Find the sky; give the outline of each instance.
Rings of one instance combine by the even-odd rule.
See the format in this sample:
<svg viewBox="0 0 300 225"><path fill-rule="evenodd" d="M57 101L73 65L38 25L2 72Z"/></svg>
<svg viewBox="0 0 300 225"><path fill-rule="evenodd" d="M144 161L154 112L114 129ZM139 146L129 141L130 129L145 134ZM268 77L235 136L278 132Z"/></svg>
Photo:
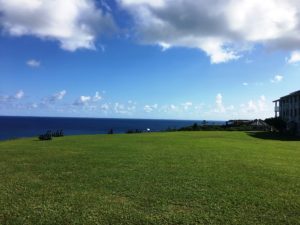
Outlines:
<svg viewBox="0 0 300 225"><path fill-rule="evenodd" d="M268 118L274 116L273 100L300 89L300 2L296 0L209 0L26 0L0 0L0 115L118 118L185 119L214 120Z"/></svg>

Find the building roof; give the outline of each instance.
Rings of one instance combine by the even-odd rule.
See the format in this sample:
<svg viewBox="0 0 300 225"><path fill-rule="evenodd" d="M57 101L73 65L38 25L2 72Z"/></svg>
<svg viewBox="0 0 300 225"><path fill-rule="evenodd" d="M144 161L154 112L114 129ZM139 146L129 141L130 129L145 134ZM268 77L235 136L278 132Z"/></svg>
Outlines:
<svg viewBox="0 0 300 225"><path fill-rule="evenodd" d="M269 125L264 121L260 119L257 119L253 120L250 124L250 126L265 127L269 127Z"/></svg>
<svg viewBox="0 0 300 225"><path fill-rule="evenodd" d="M272 102L276 102L284 98L297 95L300 95L300 90L293 92L288 95L280 97L280 99L275 100Z"/></svg>

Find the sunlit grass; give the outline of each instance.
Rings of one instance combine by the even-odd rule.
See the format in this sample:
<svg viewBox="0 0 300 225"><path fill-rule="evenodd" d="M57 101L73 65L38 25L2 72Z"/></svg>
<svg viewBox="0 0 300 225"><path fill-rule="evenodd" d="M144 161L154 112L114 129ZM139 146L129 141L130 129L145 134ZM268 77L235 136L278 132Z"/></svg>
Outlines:
<svg viewBox="0 0 300 225"><path fill-rule="evenodd" d="M51 141L39 141L28 139L0 142L0 224L172 224L299 224L300 218L300 141L285 141L261 139L242 132L175 132L173 133L155 133L124 135L77 136L58 138Z"/></svg>

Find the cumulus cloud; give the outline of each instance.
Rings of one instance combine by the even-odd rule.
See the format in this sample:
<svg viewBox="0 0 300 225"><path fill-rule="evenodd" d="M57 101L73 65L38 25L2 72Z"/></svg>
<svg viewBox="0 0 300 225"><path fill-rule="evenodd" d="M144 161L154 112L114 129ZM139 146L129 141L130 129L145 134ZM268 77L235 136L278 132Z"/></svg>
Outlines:
<svg viewBox="0 0 300 225"><path fill-rule="evenodd" d="M60 91L56 93L51 96L44 98L42 102L43 105L53 104L57 102L58 101L62 100L66 94L67 93L66 90L61 90L63 91Z"/></svg>
<svg viewBox="0 0 300 225"><path fill-rule="evenodd" d="M103 33L108 29L113 29L115 26L112 18L110 14L99 8L97 8L95 2L91 0L12 0L0 0L0 24L4 29L4 31L13 36L33 35L42 39L47 39L59 41L61 48L70 51L74 51L80 48L95 49L95 41L98 35Z"/></svg>
<svg viewBox="0 0 300 225"><path fill-rule="evenodd" d="M169 106L171 110L176 110L178 108L173 104L172 104Z"/></svg>
<svg viewBox="0 0 300 225"><path fill-rule="evenodd" d="M290 64L295 64L300 62L300 51L293 51L290 56L291 57L287 58L287 63Z"/></svg>
<svg viewBox="0 0 300 225"><path fill-rule="evenodd" d="M83 95L78 98L73 104L73 105L80 106L88 106L88 104L90 108L94 108L98 106L94 105L99 101L102 100L102 97L98 91L97 91L94 96L85 96Z"/></svg>
<svg viewBox="0 0 300 225"><path fill-rule="evenodd" d="M158 108L158 104L154 104L152 105L145 105L144 107L144 111L148 113L150 113L157 109Z"/></svg>
<svg viewBox="0 0 300 225"><path fill-rule="evenodd" d="M24 92L23 90L19 90L15 95L14 98L17 99L22 99L23 98L25 93Z"/></svg>
<svg viewBox="0 0 300 225"><path fill-rule="evenodd" d="M223 98L222 94L218 93L220 94L217 94L216 99L216 107L215 111L217 112L221 112L222 113L226 111L226 110L223 104Z"/></svg>
<svg viewBox="0 0 300 225"><path fill-rule="evenodd" d="M115 113L120 114L130 114L135 110L135 106L133 105L127 105L120 103L117 102L115 103L113 108Z"/></svg>
<svg viewBox="0 0 300 225"><path fill-rule="evenodd" d="M172 104L168 104L166 105L162 105L159 109L160 112L167 113L172 113L176 112L176 113L180 112L180 106L182 105L177 106L179 105Z"/></svg>
<svg viewBox="0 0 300 225"><path fill-rule="evenodd" d="M186 102L182 104L182 105L184 109L184 110L188 110L192 107L193 103L191 102Z"/></svg>
<svg viewBox="0 0 300 225"><path fill-rule="evenodd" d="M11 103L16 101L17 100L21 100L23 97L24 99L25 93L23 90L20 90L15 93L16 94L10 95L0 95L0 103L9 103L9 102Z"/></svg>
<svg viewBox="0 0 300 225"><path fill-rule="evenodd" d="M142 43L160 45L164 49L176 46L182 47L195 48L202 50L210 57L211 63L219 63L226 62L237 59L243 55L243 53L256 44L260 44L272 49L296 50L300 45L300 39L299 37L300 27L297 22L300 21L300 4L298 0L287 0L283 1L273 0L268 0L264 1L258 0L184 0L118 0L121 6L129 12L134 18L137 34ZM289 61L291 63L300 60L294 51Z"/></svg>
<svg viewBox="0 0 300 225"><path fill-rule="evenodd" d="M91 101L92 98L89 96L80 96L74 103L74 105L78 105L78 106L82 105L86 105L87 103Z"/></svg>
<svg viewBox="0 0 300 225"><path fill-rule="evenodd" d="M53 99L56 100L62 100L66 94L67 93L66 90L63 90L53 95Z"/></svg>
<svg viewBox="0 0 300 225"><path fill-rule="evenodd" d="M96 102L101 100L102 98L102 96L98 93L100 92L96 92L93 98L93 101Z"/></svg>
<svg viewBox="0 0 300 225"><path fill-rule="evenodd" d="M246 104L241 104L240 108L240 112L242 115L247 114L245 115L254 114L258 114L262 112L266 112L268 108L267 105L267 101L265 96L263 94L257 101L251 100Z"/></svg>
<svg viewBox="0 0 300 225"><path fill-rule="evenodd" d="M110 107L109 108L109 104L105 103L103 104L102 104L100 108L101 108L102 111L108 111Z"/></svg>
<svg viewBox="0 0 300 225"><path fill-rule="evenodd" d="M34 59L31 59L27 61L26 64L30 67L34 67L35 68L39 67L41 63L39 63L41 62Z"/></svg>
<svg viewBox="0 0 300 225"><path fill-rule="evenodd" d="M31 106L31 108L36 109L34 108L38 108L38 104L36 103L32 103Z"/></svg>
<svg viewBox="0 0 300 225"><path fill-rule="evenodd" d="M27 107L26 99L24 99L25 95L25 92L22 90L20 90L13 94L0 94L0 109L9 110L7 109L20 110L26 110L31 108L29 107Z"/></svg>
<svg viewBox="0 0 300 225"><path fill-rule="evenodd" d="M220 93L219 92L216 96L215 105L212 111L213 113L222 114L224 115L227 114L229 115L234 109L235 111L235 109L234 105L230 105L228 107L228 105L226 106L223 102L223 95Z"/></svg>
<svg viewBox="0 0 300 225"><path fill-rule="evenodd" d="M280 75L275 75L273 79L271 79L271 83L278 83L282 81L284 77Z"/></svg>

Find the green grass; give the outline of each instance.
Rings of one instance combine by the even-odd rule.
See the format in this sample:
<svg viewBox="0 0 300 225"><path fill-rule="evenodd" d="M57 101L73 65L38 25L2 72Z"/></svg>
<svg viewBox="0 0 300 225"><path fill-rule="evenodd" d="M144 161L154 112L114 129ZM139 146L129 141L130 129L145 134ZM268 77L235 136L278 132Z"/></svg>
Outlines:
<svg viewBox="0 0 300 225"><path fill-rule="evenodd" d="M130 224L261 224L300 224L300 141L284 141L258 138L243 132L176 132L172 133L155 133L123 135L70 136L42 142L34 139L24 139L0 142L0 224Z"/></svg>

